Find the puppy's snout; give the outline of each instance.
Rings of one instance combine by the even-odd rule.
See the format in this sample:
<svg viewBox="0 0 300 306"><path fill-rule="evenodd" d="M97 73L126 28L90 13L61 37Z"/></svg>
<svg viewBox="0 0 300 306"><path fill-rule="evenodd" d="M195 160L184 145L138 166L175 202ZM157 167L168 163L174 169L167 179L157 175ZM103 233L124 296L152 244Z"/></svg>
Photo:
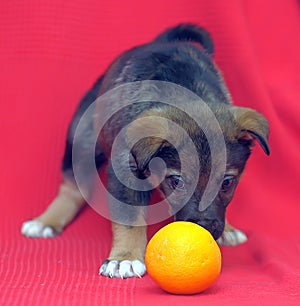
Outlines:
<svg viewBox="0 0 300 306"><path fill-rule="evenodd" d="M211 220L209 219L199 220L195 220L189 219L185 221L187 221L195 223L203 227L209 231L212 235L215 240L219 238L223 232L225 223L216 219Z"/></svg>

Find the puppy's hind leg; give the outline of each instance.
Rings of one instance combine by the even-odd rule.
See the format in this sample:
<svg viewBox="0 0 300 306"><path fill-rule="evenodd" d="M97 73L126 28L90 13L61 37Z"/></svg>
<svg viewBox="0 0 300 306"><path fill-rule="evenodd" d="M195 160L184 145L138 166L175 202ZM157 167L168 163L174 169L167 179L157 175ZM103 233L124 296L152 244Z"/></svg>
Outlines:
<svg viewBox="0 0 300 306"><path fill-rule="evenodd" d="M21 230L23 235L30 237L42 237L44 238L53 237L62 232L62 231L77 215L86 204L85 199L92 195L94 177L86 166L84 156L76 166L83 175L85 179L84 186L82 186L85 196L84 198L77 186L72 168L74 166L70 160L72 160L71 153L71 149L67 148L63 164L63 174L64 178L62 183L60 186L59 191L56 197L46 210L46 211L39 216L31 220L24 222ZM95 157L96 164L98 168L102 165L105 160L104 155L100 154Z"/></svg>
<svg viewBox="0 0 300 306"><path fill-rule="evenodd" d="M32 220L27 221L23 223L21 231L24 236L35 238L40 237L46 238L53 237L62 232L62 231L75 217L81 209L85 205L85 201L75 182L73 170L72 153L72 144L69 140L67 143L64 157L62 170L63 174L63 181L59 188L59 191L56 197L50 204L44 213ZM75 166L81 170L85 175L87 182L92 182L92 177L85 169L85 161L84 156ZM87 183L86 189L90 194L91 188Z"/></svg>
<svg viewBox="0 0 300 306"><path fill-rule="evenodd" d="M42 237L44 238L53 237L62 232L63 228L69 224L75 217L81 209L85 204L85 201L82 196L76 185L72 181L68 179L64 179L59 189L58 195L48 207L44 213L32 220L27 221L23 223L22 228L22 234L28 237Z"/></svg>
<svg viewBox="0 0 300 306"><path fill-rule="evenodd" d="M85 200L91 196L93 189L94 176L93 175L86 165L84 155L83 157L76 166L82 174L85 179L84 183L81 187L84 191L85 196L84 198L77 186L72 168L74 166L70 160L72 160L70 149L67 149L64 159L63 166L63 174L64 178L62 183L59 188L59 191L56 197L46 210L46 211L39 216L31 220L24 222L21 230L22 234L28 237L42 237L44 238L53 237L62 232L65 227L72 221L86 204ZM95 158L97 169L104 163L105 159L102 153L98 150L99 154Z"/></svg>

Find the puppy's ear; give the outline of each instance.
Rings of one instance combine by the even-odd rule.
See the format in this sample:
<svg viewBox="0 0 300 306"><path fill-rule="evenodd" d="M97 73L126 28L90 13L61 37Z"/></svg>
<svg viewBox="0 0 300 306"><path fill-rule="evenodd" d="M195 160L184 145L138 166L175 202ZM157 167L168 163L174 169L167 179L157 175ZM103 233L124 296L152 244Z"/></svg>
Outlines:
<svg viewBox="0 0 300 306"><path fill-rule="evenodd" d="M136 162L138 169L144 171L151 159L154 157L166 147L171 145L176 145L174 137L171 132L166 118L160 117L153 113L148 113L143 115L138 118L129 125L126 130L126 139L127 143Z"/></svg>
<svg viewBox="0 0 300 306"><path fill-rule="evenodd" d="M249 108L239 107L233 107L232 112L235 120L239 128L239 131L237 137L239 142L247 144L250 146L253 145L254 140L257 140L260 145L268 156L270 154L270 150L268 142L269 126L268 122L264 116L254 110Z"/></svg>

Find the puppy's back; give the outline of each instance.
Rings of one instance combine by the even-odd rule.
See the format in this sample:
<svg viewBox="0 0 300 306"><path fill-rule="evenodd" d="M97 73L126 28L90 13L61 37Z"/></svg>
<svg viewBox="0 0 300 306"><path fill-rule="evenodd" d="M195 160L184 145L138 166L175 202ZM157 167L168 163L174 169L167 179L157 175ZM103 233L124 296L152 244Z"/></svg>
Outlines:
<svg viewBox="0 0 300 306"><path fill-rule="evenodd" d="M170 82L184 87L190 90L199 96L207 103L230 103L230 98L226 87L220 74L218 69L213 61L212 55L213 51L213 43L207 31L195 25L185 24L180 25L166 30L155 39L149 43L133 48L119 56L108 69L105 76L100 93L101 94L115 87L126 83L147 80L154 80Z"/></svg>

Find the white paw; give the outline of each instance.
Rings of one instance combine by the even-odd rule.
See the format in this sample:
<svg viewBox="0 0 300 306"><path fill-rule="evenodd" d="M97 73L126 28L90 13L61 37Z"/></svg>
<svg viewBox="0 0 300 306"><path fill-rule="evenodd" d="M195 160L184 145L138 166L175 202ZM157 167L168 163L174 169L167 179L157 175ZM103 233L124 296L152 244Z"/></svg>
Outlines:
<svg viewBox="0 0 300 306"><path fill-rule="evenodd" d="M121 261L115 260L105 260L101 266L98 274L112 278L121 278L123 279L131 277L137 277L141 278L145 273L146 271L146 267L144 263L138 260L132 260L134 261L126 260Z"/></svg>
<svg viewBox="0 0 300 306"><path fill-rule="evenodd" d="M227 231L225 230L222 235L217 241L219 245L228 246L235 246L243 243L247 241L247 237L242 231L235 229L231 229L233 230Z"/></svg>
<svg viewBox="0 0 300 306"><path fill-rule="evenodd" d="M23 235L32 238L47 238L54 237L56 234L53 228L49 226L45 226L39 221L35 220L31 220L23 223L22 226L21 231Z"/></svg>

